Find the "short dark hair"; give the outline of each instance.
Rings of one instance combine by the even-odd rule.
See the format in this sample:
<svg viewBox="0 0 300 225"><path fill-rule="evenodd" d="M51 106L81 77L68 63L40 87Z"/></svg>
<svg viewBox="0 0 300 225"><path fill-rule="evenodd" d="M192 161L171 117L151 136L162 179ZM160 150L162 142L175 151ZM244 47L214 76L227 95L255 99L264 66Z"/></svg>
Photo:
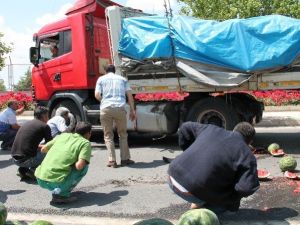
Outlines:
<svg viewBox="0 0 300 225"><path fill-rule="evenodd" d="M47 107L41 106L37 106L34 111L34 118L39 119L41 119L43 115L48 114L49 110Z"/></svg>
<svg viewBox="0 0 300 225"><path fill-rule="evenodd" d="M251 143L256 133L255 129L250 123L246 122L242 122L238 123L234 128L233 131L237 131L237 132L241 133L246 143L249 144Z"/></svg>
<svg viewBox="0 0 300 225"><path fill-rule="evenodd" d="M92 126L91 124L87 122L86 122L81 121L77 122L75 129L75 132L81 135L82 136L83 136L88 133L91 132Z"/></svg>
<svg viewBox="0 0 300 225"><path fill-rule="evenodd" d="M7 106L10 107L14 104L18 102L15 100L10 100L7 102Z"/></svg>
<svg viewBox="0 0 300 225"><path fill-rule="evenodd" d="M108 73L110 72L115 73L116 71L116 70L114 65L111 64L107 66L105 70L107 74Z"/></svg>

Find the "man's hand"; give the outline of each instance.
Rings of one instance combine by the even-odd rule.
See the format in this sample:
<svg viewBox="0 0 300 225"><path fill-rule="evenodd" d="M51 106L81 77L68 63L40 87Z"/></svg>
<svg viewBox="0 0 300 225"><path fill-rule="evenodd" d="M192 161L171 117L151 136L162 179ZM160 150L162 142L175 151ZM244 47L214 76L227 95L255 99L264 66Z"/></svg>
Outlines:
<svg viewBox="0 0 300 225"><path fill-rule="evenodd" d="M136 114L135 110L130 110L129 119L132 121L136 120Z"/></svg>
<svg viewBox="0 0 300 225"><path fill-rule="evenodd" d="M82 159L79 159L75 164L75 168L78 170L82 170L86 165L87 164L86 160Z"/></svg>
<svg viewBox="0 0 300 225"><path fill-rule="evenodd" d="M47 153L48 151L47 147L45 146L47 145L39 145L40 148L41 146L41 152L43 153Z"/></svg>

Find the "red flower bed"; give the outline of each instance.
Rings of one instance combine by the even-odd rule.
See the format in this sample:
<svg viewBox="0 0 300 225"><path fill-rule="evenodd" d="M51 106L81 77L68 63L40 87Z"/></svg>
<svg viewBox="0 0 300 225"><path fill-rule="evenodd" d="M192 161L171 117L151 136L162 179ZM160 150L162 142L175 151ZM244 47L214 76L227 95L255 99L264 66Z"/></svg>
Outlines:
<svg viewBox="0 0 300 225"><path fill-rule="evenodd" d="M4 92L0 94L0 109L1 111L6 108L7 108L7 102L11 100L15 100L19 102L20 107L24 105L26 110L32 110L33 108L33 101L31 95L27 94L23 92L15 92L17 93L11 92Z"/></svg>
<svg viewBox="0 0 300 225"><path fill-rule="evenodd" d="M298 90L273 90L271 91L258 91L248 92L248 93L253 95L257 100L264 102L265 105L268 106L272 106L291 105L296 105L300 104L300 91Z"/></svg>

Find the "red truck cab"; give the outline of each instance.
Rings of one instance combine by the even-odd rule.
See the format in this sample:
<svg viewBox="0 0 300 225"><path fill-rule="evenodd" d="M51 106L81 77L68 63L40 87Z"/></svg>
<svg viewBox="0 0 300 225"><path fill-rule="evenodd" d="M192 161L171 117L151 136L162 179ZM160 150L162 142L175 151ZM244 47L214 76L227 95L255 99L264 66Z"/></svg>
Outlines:
<svg viewBox="0 0 300 225"><path fill-rule="evenodd" d="M40 105L48 106L51 114L58 107L63 105L73 110L77 117L84 119L85 115L83 105L88 101L95 101L93 94L96 82L99 76L104 74L104 67L111 62L111 56L108 41L109 43L105 17L105 7L117 4L108 0L79 0L66 12L66 18L44 26L34 36L36 45L30 49L30 59L34 66L32 72L32 92L34 99ZM53 54L53 48L58 48L58 54ZM94 104L89 102L88 106ZM94 102L95 105L100 103Z"/></svg>

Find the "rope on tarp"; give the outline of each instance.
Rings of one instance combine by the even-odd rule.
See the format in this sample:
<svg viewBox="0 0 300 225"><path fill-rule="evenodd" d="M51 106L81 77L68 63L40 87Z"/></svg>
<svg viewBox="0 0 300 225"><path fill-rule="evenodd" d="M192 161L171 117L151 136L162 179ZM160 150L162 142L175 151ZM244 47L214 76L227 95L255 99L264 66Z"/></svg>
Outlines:
<svg viewBox="0 0 300 225"><path fill-rule="evenodd" d="M173 11L171 7L170 0L164 0L165 14L165 16L167 20L169 32L169 36L171 45L171 56L172 64L174 65L177 77L179 87L179 91L180 93L183 92L182 87L180 81L180 73L177 67L177 64L175 54L175 46L174 41L172 37L171 26L170 20L172 20L173 16Z"/></svg>

